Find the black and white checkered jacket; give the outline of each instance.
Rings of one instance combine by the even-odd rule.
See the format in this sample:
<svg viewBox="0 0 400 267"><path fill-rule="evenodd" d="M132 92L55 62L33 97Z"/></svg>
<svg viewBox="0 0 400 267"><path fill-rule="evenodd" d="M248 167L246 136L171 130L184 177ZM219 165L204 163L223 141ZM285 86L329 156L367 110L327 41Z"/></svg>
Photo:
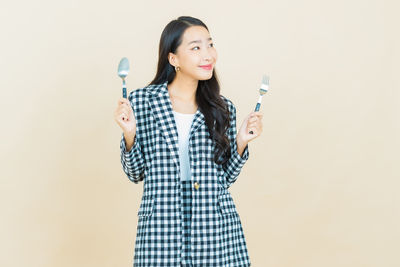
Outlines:
<svg viewBox="0 0 400 267"><path fill-rule="evenodd" d="M138 212L138 221L134 255L134 267L180 266L181 256L183 223L182 218L182 195L180 181L178 142L178 135L166 82L158 85L150 85L130 92L128 97L136 118L136 132L135 145L127 152L123 133L120 142L122 167L128 178L137 184L143 180L143 194ZM236 108L230 100L221 95L229 107L231 125L227 133L231 144L231 157L226 165L222 166L213 162L214 150L214 143L211 139L205 123L204 116L198 108L193 120L190 133L189 150L192 190L191 255L193 266L210 267L238 267L251 266L240 218L231 195L227 189L236 181L242 167L250 156L247 145L241 157L237 151L236 136Z"/></svg>

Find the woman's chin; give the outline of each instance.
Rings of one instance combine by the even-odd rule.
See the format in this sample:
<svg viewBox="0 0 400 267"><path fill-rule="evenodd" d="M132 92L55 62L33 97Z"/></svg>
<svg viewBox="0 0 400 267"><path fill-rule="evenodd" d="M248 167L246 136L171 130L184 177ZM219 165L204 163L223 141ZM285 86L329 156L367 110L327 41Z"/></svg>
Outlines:
<svg viewBox="0 0 400 267"><path fill-rule="evenodd" d="M199 75L198 80L208 80L212 78L213 74L213 73L208 74L210 75Z"/></svg>

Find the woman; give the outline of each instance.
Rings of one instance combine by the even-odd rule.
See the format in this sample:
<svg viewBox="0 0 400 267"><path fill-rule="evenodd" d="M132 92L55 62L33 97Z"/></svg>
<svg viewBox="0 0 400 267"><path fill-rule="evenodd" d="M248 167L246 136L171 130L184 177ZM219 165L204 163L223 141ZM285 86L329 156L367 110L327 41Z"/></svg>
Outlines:
<svg viewBox="0 0 400 267"><path fill-rule="evenodd" d="M143 194L138 212L138 220L134 260L134 266L230 266L235 267L251 265L240 219L228 188L234 183L249 155L248 144L262 133L262 113L252 111L245 119L238 133L236 133L236 109L232 102L220 94L220 89L215 70L217 54L207 27L201 20L191 17L183 16L170 22L162 32L159 47L159 58L157 72L152 82L145 87L130 92L128 99L120 98L114 115L116 121L123 131L120 144L122 168L129 179L136 184L143 181Z"/></svg>

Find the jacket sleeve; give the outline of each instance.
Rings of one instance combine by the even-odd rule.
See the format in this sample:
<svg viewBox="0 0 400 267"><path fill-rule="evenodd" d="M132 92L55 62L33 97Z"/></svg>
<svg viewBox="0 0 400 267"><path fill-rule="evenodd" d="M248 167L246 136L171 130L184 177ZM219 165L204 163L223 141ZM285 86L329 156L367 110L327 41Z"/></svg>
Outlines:
<svg viewBox="0 0 400 267"><path fill-rule="evenodd" d="M237 134L236 123L236 109L233 103L229 100L227 100L228 105L230 113L230 126L227 133L228 137L230 141L231 153L231 157L223 166L224 173L223 174L226 180L228 187L236 181L240 173L243 166L249 157L249 153L248 144L246 146L241 157L239 153L238 154L237 147L236 138Z"/></svg>
<svg viewBox="0 0 400 267"><path fill-rule="evenodd" d="M123 132L122 137L120 143L121 157L121 161L123 169L128 178L133 182L137 184L144 179L144 167L145 165L143 155L142 156L140 145L135 135L135 139L134 144L129 151L126 151L126 144Z"/></svg>

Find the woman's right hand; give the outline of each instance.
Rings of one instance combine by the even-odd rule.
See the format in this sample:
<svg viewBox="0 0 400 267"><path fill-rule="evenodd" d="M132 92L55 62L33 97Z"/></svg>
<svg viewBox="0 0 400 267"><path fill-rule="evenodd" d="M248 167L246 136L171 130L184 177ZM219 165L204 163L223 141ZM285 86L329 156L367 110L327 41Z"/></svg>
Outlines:
<svg viewBox="0 0 400 267"><path fill-rule="evenodd" d="M136 133L136 120L132 108L128 99L121 97L118 101L118 105L114 113L114 118L118 125L120 126L124 133L125 138L131 138L135 137Z"/></svg>

